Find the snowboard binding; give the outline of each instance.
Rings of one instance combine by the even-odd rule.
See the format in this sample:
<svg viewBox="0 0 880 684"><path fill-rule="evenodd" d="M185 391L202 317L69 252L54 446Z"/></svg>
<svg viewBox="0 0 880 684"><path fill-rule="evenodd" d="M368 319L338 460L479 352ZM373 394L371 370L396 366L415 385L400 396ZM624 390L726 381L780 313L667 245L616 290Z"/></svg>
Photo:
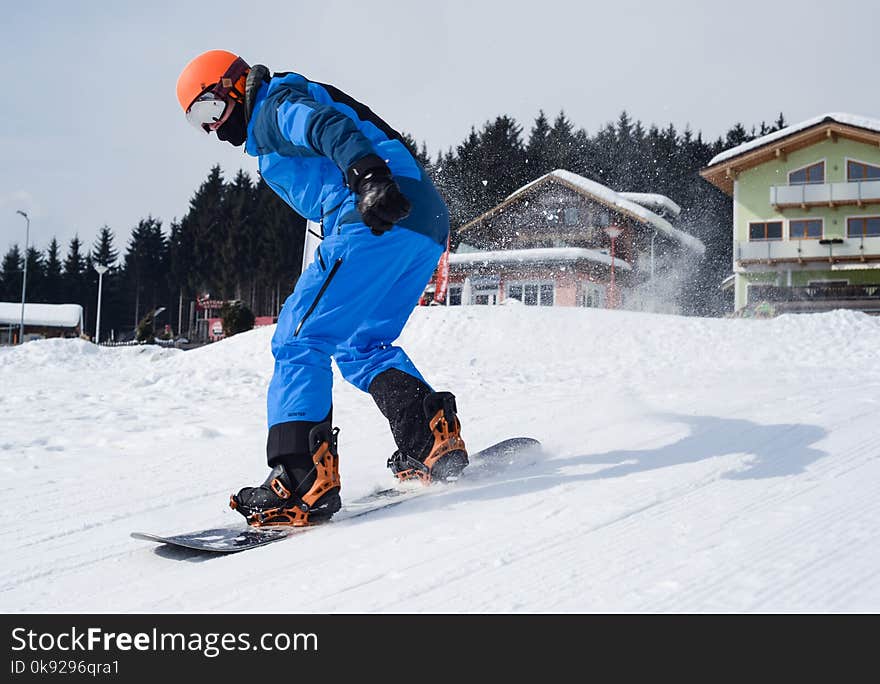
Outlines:
<svg viewBox="0 0 880 684"><path fill-rule="evenodd" d="M265 482L260 487L246 487L230 497L230 507L243 515L252 527L285 526L301 527L329 520L341 507L337 443L338 428L329 429L329 422L312 428L309 437L313 468L297 485L284 465L278 464L273 468ZM311 480L312 484L303 495L298 492Z"/></svg>
<svg viewBox="0 0 880 684"><path fill-rule="evenodd" d="M454 395L448 392L437 392L425 397L424 407L430 433L430 439L423 451L424 455L419 459L396 450L386 464L400 481L416 479L427 485L437 481L446 482L456 480L469 462L466 447L460 433L460 428Z"/></svg>

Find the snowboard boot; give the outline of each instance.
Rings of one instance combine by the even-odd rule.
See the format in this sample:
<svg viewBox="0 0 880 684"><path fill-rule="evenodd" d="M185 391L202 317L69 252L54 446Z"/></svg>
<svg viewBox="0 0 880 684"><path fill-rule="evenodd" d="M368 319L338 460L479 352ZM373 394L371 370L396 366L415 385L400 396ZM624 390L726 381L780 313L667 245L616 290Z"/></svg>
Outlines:
<svg viewBox="0 0 880 684"><path fill-rule="evenodd" d="M469 462L465 444L461 436L454 395L448 392L433 392L424 398L423 407L427 436L419 450L413 453L407 453L401 450L396 451L386 464L400 481L416 479L427 485L436 482L447 482L456 480Z"/></svg>
<svg viewBox="0 0 880 684"><path fill-rule="evenodd" d="M370 384L369 391L377 405L388 420L398 449L388 461L388 465L399 480L420 479L424 484L455 479L468 464L466 447L461 437L454 396L447 392L434 392L421 379L397 369L389 369L376 376Z"/></svg>
<svg viewBox="0 0 880 684"><path fill-rule="evenodd" d="M338 428L332 428L329 422L314 425L308 433L309 454L288 455L274 461L274 465L265 482L257 487L246 487L230 497L230 507L243 515L251 526L304 526L329 520L341 507L337 444Z"/></svg>

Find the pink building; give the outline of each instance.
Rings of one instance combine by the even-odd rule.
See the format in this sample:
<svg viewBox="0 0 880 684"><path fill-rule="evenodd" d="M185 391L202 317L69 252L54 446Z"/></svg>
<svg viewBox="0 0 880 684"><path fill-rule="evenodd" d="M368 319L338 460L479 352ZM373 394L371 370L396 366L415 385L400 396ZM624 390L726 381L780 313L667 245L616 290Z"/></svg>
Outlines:
<svg viewBox="0 0 880 684"><path fill-rule="evenodd" d="M459 228L460 246L449 258L449 291L446 304L499 304L512 297L527 305L607 307L674 311L678 308L667 286L659 287L674 274L681 274L697 263L705 250L702 242L671 224L681 210L671 199L661 195L638 193L618 193L598 183L568 171L556 170L515 191L503 202ZM434 284L429 286L424 299L431 301Z"/></svg>

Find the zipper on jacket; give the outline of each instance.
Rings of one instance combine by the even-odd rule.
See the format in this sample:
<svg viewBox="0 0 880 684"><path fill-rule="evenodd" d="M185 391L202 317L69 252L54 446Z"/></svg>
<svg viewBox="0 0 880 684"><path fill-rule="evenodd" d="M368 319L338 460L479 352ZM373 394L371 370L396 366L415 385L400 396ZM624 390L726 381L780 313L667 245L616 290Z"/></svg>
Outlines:
<svg viewBox="0 0 880 684"><path fill-rule="evenodd" d="M322 270L326 270L326 265L321 254L320 247L320 245L316 247L316 255L321 266Z"/></svg>
<svg viewBox="0 0 880 684"><path fill-rule="evenodd" d="M299 332L310 315L312 314L336 273L343 262L343 258L338 258L333 265L328 275L317 294L314 300L299 323L294 333L294 337L298 336Z"/></svg>

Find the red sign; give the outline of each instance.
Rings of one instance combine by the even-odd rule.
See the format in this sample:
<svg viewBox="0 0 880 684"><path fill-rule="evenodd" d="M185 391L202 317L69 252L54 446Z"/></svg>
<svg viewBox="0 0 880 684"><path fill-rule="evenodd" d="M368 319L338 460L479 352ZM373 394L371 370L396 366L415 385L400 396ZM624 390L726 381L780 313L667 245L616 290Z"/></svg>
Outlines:
<svg viewBox="0 0 880 684"><path fill-rule="evenodd" d="M216 309L221 309L226 302L222 300L198 299L197 302L197 308L205 310Z"/></svg>
<svg viewBox="0 0 880 684"><path fill-rule="evenodd" d="M434 295L434 301L440 303L444 302L447 294L449 275L449 239L447 239L447 247L439 260L436 282L436 287Z"/></svg>

